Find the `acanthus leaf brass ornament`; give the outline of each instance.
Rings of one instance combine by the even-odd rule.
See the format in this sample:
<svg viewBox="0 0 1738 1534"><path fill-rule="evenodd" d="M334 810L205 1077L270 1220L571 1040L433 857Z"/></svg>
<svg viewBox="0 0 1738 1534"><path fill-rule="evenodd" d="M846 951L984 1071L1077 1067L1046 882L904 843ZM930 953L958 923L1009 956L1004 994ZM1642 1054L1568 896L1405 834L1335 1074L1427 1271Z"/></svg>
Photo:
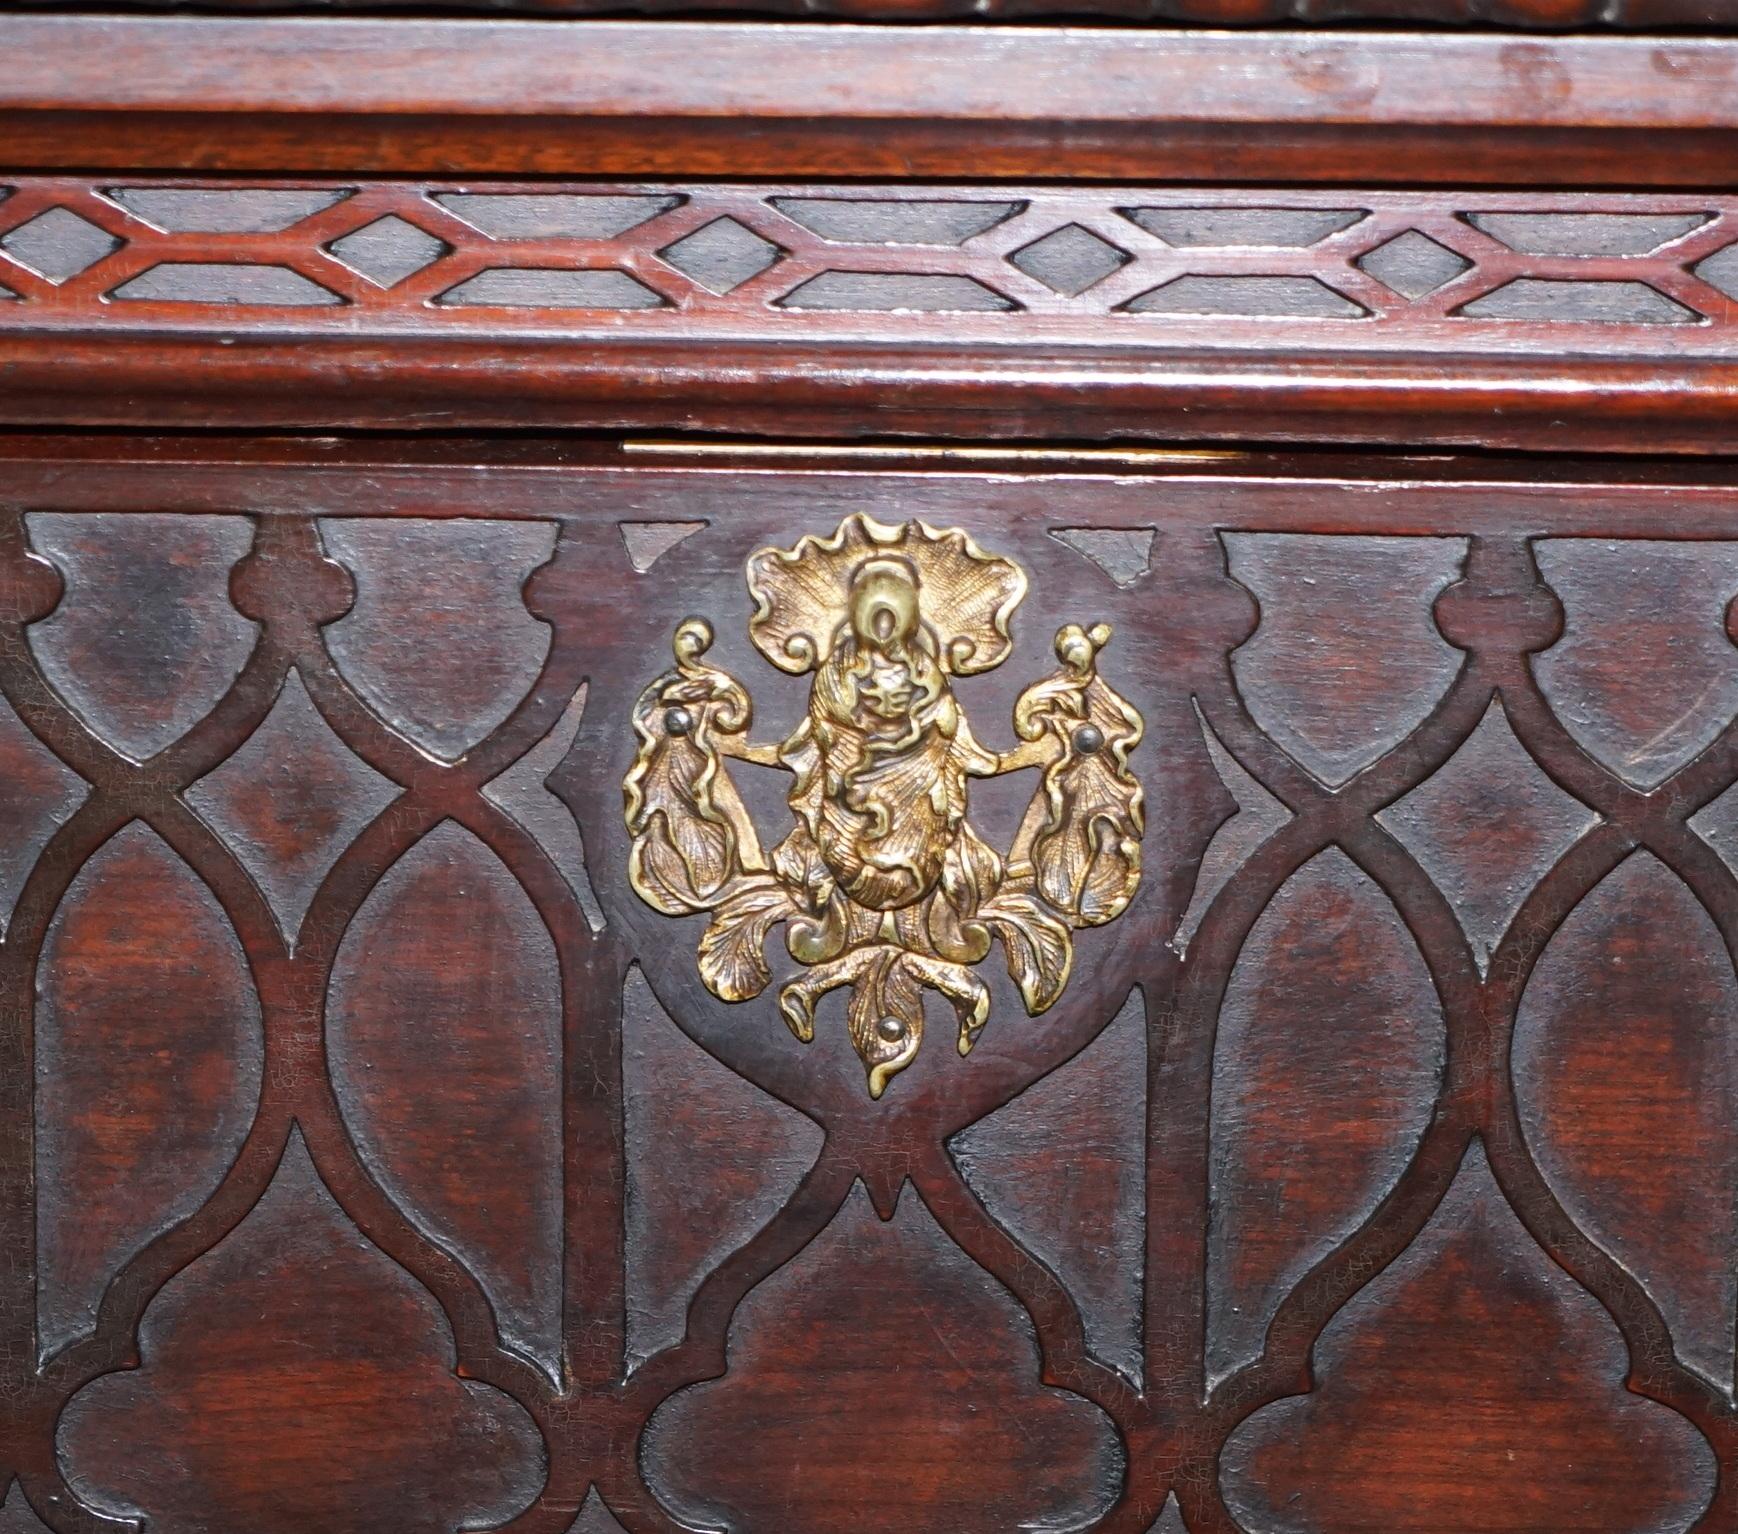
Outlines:
<svg viewBox="0 0 1738 1534"><path fill-rule="evenodd" d="M733 1003L760 995L773 978L763 949L773 929L783 923L788 952L804 969L779 989L779 1011L798 1040L811 1041L820 998L848 987L847 1027L876 1099L921 1047L926 987L954 1006L960 1055L967 1055L990 1016L990 990L974 970L998 940L1028 1012L1037 1016L1056 1002L1070 978L1074 930L1111 921L1129 904L1140 879L1143 791L1126 764L1144 729L1140 715L1096 673L1109 625L1067 625L1056 635L1057 672L1023 691L1013 711L1018 746L1001 753L979 743L953 691L953 678L995 669L1011 651L1009 623L1028 586L1016 562L985 553L965 533L911 521L892 527L861 514L848 517L831 538L804 537L791 549L762 548L748 560L752 641L771 663L792 674L814 673L805 719L782 743L751 745L752 699L738 680L704 662L714 631L704 619L688 618L674 633L675 665L646 687L633 712L639 750L624 783L632 886L654 909L669 915L711 914L699 944L698 969L712 994ZM1041 781L1006 855L991 849L968 821L969 780L1037 768ZM730 758L790 771L796 825L768 854L729 773Z"/></svg>

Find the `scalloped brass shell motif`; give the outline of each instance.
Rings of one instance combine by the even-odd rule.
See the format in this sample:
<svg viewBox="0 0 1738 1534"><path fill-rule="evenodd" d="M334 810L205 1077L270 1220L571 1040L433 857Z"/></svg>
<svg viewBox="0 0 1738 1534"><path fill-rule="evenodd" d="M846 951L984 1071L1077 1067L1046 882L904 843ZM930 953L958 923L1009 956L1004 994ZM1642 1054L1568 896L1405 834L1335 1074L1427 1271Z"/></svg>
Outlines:
<svg viewBox="0 0 1738 1534"><path fill-rule="evenodd" d="M806 717L783 742L751 743L752 700L740 681L704 662L714 631L704 619L688 618L674 632L675 664L643 690L632 716L639 747L624 785L632 886L651 907L672 917L708 913L697 965L711 993L733 1003L759 996L773 979L764 946L776 926L800 971L779 989L779 1012L799 1041L812 1040L818 1002L831 991L847 989L846 1025L875 1099L916 1058L924 1033L923 991L937 992L955 1011L958 1053L968 1055L989 1018L992 994L975 969L998 943L1029 1015L1049 1009L1069 983L1075 930L1112 921L1127 906L1140 881L1143 793L1127 762L1144 731L1140 715L1097 674L1110 626L1068 624L1056 634L1057 670L1019 695L1012 718L1018 744L1003 752L979 743L954 691L953 679L997 668L1011 652L1010 622L1028 587L1017 563L986 552L962 531L912 521L890 527L859 513L830 536L757 551L747 562L753 644L782 671L813 675ZM1006 853L990 847L969 821L969 782L1028 768L1040 773L1032 801ZM788 771L795 824L768 852L731 777L733 762Z"/></svg>

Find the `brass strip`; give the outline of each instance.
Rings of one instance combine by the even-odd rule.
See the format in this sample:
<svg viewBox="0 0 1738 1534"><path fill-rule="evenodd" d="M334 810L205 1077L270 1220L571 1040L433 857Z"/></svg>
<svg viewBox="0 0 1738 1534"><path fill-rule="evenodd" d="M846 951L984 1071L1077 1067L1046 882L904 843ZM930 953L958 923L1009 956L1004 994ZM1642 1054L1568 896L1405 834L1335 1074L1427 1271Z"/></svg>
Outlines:
<svg viewBox="0 0 1738 1534"><path fill-rule="evenodd" d="M856 459L870 461L925 459L934 461L1147 464L1236 461L1252 456L1237 450L1150 448L1075 448L1019 446L911 444L831 444L787 442L629 438L620 443L623 454L700 457Z"/></svg>

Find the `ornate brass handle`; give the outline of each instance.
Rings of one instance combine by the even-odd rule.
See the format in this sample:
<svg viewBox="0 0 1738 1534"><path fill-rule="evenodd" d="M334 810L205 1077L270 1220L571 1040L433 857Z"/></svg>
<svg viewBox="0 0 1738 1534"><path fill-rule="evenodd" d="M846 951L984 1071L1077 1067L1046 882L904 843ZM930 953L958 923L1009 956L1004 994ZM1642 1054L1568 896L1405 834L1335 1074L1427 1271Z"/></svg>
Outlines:
<svg viewBox="0 0 1738 1534"><path fill-rule="evenodd" d="M1110 638L1109 625L1065 626L1055 638L1059 669L1021 694L1013 714L1020 745L1001 753L979 744L954 693L952 678L999 667L1010 651L1009 620L1028 588L1025 572L1013 561L984 553L964 532L850 516L828 540L805 536L791 549L763 548L748 560L752 641L775 666L814 675L806 718L782 743L751 745L752 701L740 682L703 662L714 632L702 618L685 620L674 635L675 665L644 689L633 714L640 747L624 783L632 885L645 901L666 915L712 914L699 943L699 970L710 991L728 1002L756 997L772 980L763 944L781 922L790 956L805 968L779 990L780 1013L800 1041L812 1039L816 1003L831 990L850 987L847 1027L875 1097L916 1057L923 1035L922 989L933 989L955 1007L960 1055L968 1054L989 1017L991 992L973 970L998 939L1029 1014L1053 1005L1070 978L1074 929L1113 920L1139 885L1143 793L1127 762L1143 731L1141 716L1097 675L1097 654ZM1007 854L992 850L968 821L969 779L1037 767L1042 779ZM788 799L798 822L768 854L729 774L729 758L783 768L795 776Z"/></svg>

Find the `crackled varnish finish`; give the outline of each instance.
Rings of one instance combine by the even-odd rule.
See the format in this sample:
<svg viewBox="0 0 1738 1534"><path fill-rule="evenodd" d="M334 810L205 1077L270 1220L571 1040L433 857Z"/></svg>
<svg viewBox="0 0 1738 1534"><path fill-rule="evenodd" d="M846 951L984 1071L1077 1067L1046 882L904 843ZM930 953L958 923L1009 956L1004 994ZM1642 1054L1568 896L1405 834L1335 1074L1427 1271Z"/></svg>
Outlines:
<svg viewBox="0 0 1738 1534"><path fill-rule="evenodd" d="M502 1526L521 1534L1000 1534L1024 1526L1145 1534L1724 1534L1736 1525L1738 946L1738 490L1716 473L1237 459L1054 468L631 454L566 447L146 443L19 439L0 454L0 1395L7 1531L407 1534ZM947 1010L878 1100L833 994L800 1043L776 999L802 967L772 941L766 989L704 985L695 958L708 915L663 915L635 893L623 792L637 753L714 696L642 699L685 619L713 626L706 662L753 694L755 740L801 740L815 678L755 647L755 554L922 522L1024 573L1002 664L945 678L982 751L1019 757L1013 712L1069 623L1108 623L1098 680L1145 728L1126 760L1144 792L1142 871L1120 916L1075 930L1072 978L1034 1017L999 960L976 966L994 1017L962 1058ZM1043 765L973 781L970 822L987 847L1014 847ZM743 817L788 827L791 778L751 750L728 764Z"/></svg>

